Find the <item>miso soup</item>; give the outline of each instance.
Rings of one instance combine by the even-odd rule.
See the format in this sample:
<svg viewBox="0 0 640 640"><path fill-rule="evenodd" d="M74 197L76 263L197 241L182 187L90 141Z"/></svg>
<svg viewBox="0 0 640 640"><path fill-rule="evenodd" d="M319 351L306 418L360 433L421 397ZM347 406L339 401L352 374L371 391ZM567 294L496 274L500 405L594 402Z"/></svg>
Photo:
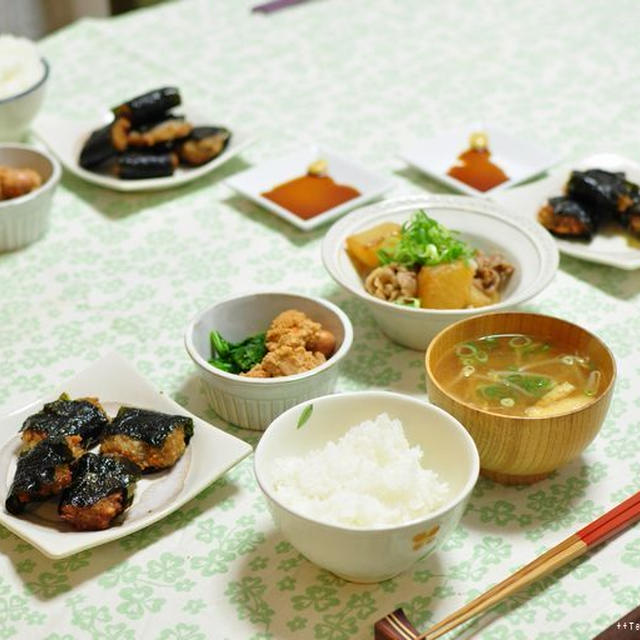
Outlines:
<svg viewBox="0 0 640 640"><path fill-rule="evenodd" d="M558 342L533 335L509 334L484 336L474 340L460 343L444 356L438 365L438 380L445 389L459 400L480 409L515 416L542 417L573 411L591 402L599 394L602 373L587 354L577 353Z"/></svg>

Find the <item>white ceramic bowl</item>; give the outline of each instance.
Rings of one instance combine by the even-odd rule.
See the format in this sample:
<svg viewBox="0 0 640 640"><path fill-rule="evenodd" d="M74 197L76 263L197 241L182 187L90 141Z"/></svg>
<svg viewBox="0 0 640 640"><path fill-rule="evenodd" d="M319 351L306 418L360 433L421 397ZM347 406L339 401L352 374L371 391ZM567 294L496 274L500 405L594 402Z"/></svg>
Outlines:
<svg viewBox="0 0 640 640"><path fill-rule="evenodd" d="M368 583L386 580L409 568L415 562L433 552L455 528L463 515L468 498L477 480L479 472L479 457L472 439L460 423L441 409L406 395L379 391L366 391L321 397L288 410L274 421L261 439L255 451L254 468L257 481L265 495L274 520L285 538L312 562L350 581ZM284 456L300 456L342 436L350 428L383 412L402 421L405 433L411 446L420 445L424 452L422 466L435 470L449 485L449 497L442 507L426 517L395 526L365 529L324 523L297 512L294 505L284 505L274 494L271 472L274 459ZM311 416L301 428L297 427L302 411L310 404L314 405Z"/></svg>
<svg viewBox="0 0 640 640"><path fill-rule="evenodd" d="M46 60L42 57L43 74L36 84L20 93L0 100L0 141L19 141L24 137L28 129L41 107L45 96L49 73L49 66Z"/></svg>
<svg viewBox="0 0 640 640"><path fill-rule="evenodd" d="M424 195L392 199L354 211L333 225L323 240L322 253L324 265L336 282L366 302L383 332L393 341L415 350L424 350L435 335L447 325L479 313L509 309L527 301L543 290L552 281L558 266L559 256L555 241L547 231L533 221L515 216L488 200L446 195ZM497 251L516 267L499 303L480 308L445 310L408 308L383 301L366 292L362 279L346 251L346 237L386 221L405 223L414 211L421 208L447 227L460 232L460 237L475 247L489 253Z"/></svg>
<svg viewBox="0 0 640 640"><path fill-rule="evenodd" d="M42 236L48 228L53 195L61 176L60 164L47 152L28 145L8 143L0 145L0 164L20 168L30 168L39 173L42 178L42 186L23 196L6 200L0 200L0 252L17 249L33 242Z"/></svg>
<svg viewBox="0 0 640 640"><path fill-rule="evenodd" d="M335 305L323 299L284 292L255 292L224 299L195 316L185 331L185 347L196 365L211 406L225 420L242 427L260 430L266 429L273 419L287 409L301 402L333 391L337 380L339 364L349 351L353 338L352 325L346 314ZM207 360L211 357L209 335L211 330L216 329L227 341L238 342L251 335L265 331L277 314L288 309L299 309L336 336L336 351L325 363L307 372L290 376L264 379L243 377L225 372L209 364Z"/></svg>

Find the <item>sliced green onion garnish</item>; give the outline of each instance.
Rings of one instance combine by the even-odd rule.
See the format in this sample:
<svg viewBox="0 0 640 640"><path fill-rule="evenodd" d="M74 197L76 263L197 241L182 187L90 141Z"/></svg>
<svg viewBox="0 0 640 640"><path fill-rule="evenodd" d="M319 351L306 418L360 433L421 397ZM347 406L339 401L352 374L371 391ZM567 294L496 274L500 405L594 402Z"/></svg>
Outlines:
<svg viewBox="0 0 640 640"><path fill-rule="evenodd" d="M519 335L515 336L509 340L509 344L512 348L517 349L526 347L533 343L530 337L523 335Z"/></svg>
<svg viewBox="0 0 640 640"><path fill-rule="evenodd" d="M505 397L500 400L500 404L505 407L512 407L515 405L515 401L513 398L509 397Z"/></svg>

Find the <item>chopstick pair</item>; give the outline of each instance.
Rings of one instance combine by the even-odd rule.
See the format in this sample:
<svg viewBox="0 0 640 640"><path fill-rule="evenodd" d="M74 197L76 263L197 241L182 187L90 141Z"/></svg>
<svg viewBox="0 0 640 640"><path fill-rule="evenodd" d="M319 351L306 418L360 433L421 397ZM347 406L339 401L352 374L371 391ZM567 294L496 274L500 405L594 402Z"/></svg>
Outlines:
<svg viewBox="0 0 640 640"><path fill-rule="evenodd" d="M545 575L561 567L585 553L591 548L604 542L640 520L640 491L633 495L585 527L567 538L504 580L448 616L425 632L421 633L416 630L401 609L397 609L380 620L375 624L375 640L434 640L474 617L497 605L500 601Z"/></svg>

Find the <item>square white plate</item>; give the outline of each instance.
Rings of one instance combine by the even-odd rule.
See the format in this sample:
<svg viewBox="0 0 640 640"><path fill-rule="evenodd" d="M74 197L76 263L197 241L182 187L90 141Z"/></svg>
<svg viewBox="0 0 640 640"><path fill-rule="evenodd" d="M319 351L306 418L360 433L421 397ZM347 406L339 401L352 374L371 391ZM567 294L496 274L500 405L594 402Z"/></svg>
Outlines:
<svg viewBox="0 0 640 640"><path fill-rule="evenodd" d="M269 160L257 166L236 174L226 180L226 184L235 191L274 213L302 230L310 230L338 217L350 210L379 197L394 185L391 180L367 170L350 160L326 148L313 145L309 145L286 156ZM361 195L311 218L306 221L268 199L260 194L281 184L306 174L308 166L317 159L324 159L328 164L328 175L337 183L350 186L358 190Z"/></svg>
<svg viewBox="0 0 640 640"><path fill-rule="evenodd" d="M529 141L517 138L496 127L471 123L457 128L439 133L428 139L416 140L406 146L399 154L400 158L413 167L459 191L475 196L487 197L541 173L559 160L556 154ZM482 192L446 174L455 163L459 155L469 148L469 137L475 131L483 131L487 134L489 147L491 154L491 161L503 170L510 179L490 190Z"/></svg>
<svg viewBox="0 0 640 640"><path fill-rule="evenodd" d="M2 504L0 508L0 523L50 558L62 558L125 536L141 529L163 518L190 500L252 451L251 446L198 418L164 395L156 391L131 365L114 353L101 359L60 386L58 390L21 409L14 411L0 420L0 432L6 440L0 449L0 485ZM24 515L14 516L5 511L4 503L14 475L17 451L20 443L18 432L26 417L40 410L45 402L56 399L64 390L74 397L97 396L109 414L114 415L120 405L125 404L192 417L194 424L194 435L182 459L170 470L143 476L138 483L133 503L125 513L122 522L102 531L76 531L56 517L57 500L52 499L35 507L28 507Z"/></svg>
<svg viewBox="0 0 640 640"><path fill-rule="evenodd" d="M596 168L612 171L623 171L631 182L640 183L640 165L624 157L609 153L599 153L584 158L556 169L547 177L539 181L498 194L494 198L497 202L517 214L537 221L537 214L548 198L561 195L572 169L581 170ZM620 225L613 223L599 230L590 241L555 238L560 251L568 255L596 263L604 264L627 270L640 269L640 249L629 246L629 236Z"/></svg>
<svg viewBox="0 0 640 640"><path fill-rule="evenodd" d="M50 115L41 115L35 122L33 129L36 134L51 150L67 170L85 181L110 189L123 192L134 192L164 190L190 182L211 172L239 153L255 141L245 132L227 124L232 136L226 149L215 159L201 166L192 168L178 167L172 176L135 180L124 180L102 173L93 172L81 167L78 162L81 149L92 131L110 122L114 116L109 112L104 112L102 120L90 122L77 121ZM199 113L195 109L182 105L174 111L183 115L196 126L221 124Z"/></svg>

